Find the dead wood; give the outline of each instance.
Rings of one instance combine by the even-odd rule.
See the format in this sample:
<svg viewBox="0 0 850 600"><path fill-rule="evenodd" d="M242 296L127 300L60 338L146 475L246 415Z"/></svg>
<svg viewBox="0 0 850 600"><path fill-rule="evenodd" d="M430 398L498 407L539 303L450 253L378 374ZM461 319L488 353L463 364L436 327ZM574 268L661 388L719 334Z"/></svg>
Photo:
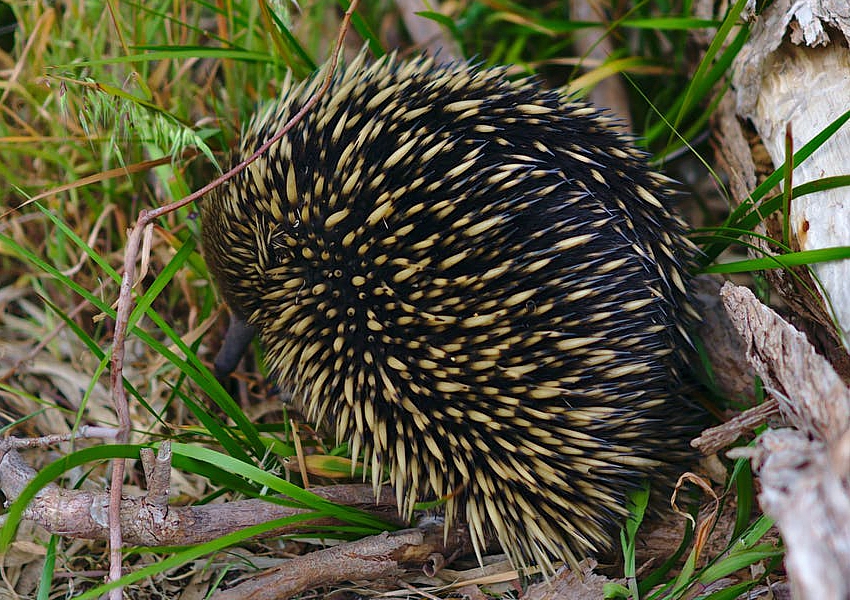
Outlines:
<svg viewBox="0 0 850 600"><path fill-rule="evenodd" d="M697 332L701 340L711 366L711 376L715 385L725 396L750 404L754 404L754 372L744 360L744 346L720 300L719 293L723 281L719 276L702 275L694 279L694 304L702 320L697 326Z"/></svg>
<svg viewBox="0 0 850 600"><path fill-rule="evenodd" d="M745 411L718 426L707 429L697 438L691 442L691 445L706 455L713 454L731 445L740 437L753 431L779 412L778 403L774 400L768 400L761 404Z"/></svg>
<svg viewBox="0 0 850 600"><path fill-rule="evenodd" d="M748 359L764 381L766 387L776 399L781 413L796 429L771 430L760 436L754 449L738 448L730 455L750 457L761 482L760 503L766 514L775 519L787 546L786 565L797 597L814 599L850 597L850 390L826 360L818 355L803 335L772 310L760 303L748 289L727 284L722 291L722 297L732 319L745 341Z"/></svg>
<svg viewBox="0 0 850 600"><path fill-rule="evenodd" d="M283 506L261 499L247 499L227 503L192 506L169 506L167 494L170 460L160 452L156 467L148 477L150 492L144 497L122 496L120 508L120 521L125 543L140 546L179 546L203 543L251 526L286 517L309 514L310 510ZM108 493L65 489L51 483L38 493L24 513L25 518L34 521L51 533L67 537L104 541L109 539L108 509L110 500ZM400 524L394 495L385 487L377 501L372 486L364 483L310 488L311 492L331 502L360 508L388 521ZM10 503L37 474L15 450L3 451L0 445L0 489ZM268 531L262 537L271 537L304 531L305 527L328 526L342 526L342 521L329 518L318 518Z"/></svg>
<svg viewBox="0 0 850 600"><path fill-rule="evenodd" d="M777 400L783 416L799 430L815 439L830 443L842 437L850 424L850 391L828 362L817 354L804 335L789 324L773 310L760 303L749 289L727 283L721 290L721 295L732 320L744 339L748 359L761 377L766 387Z"/></svg>
<svg viewBox="0 0 850 600"><path fill-rule="evenodd" d="M794 153L850 108L850 88L845 84L850 76L850 17L845 0L775 0L752 20L750 37L733 64L733 89L723 100L714 119L718 160L729 175L734 200L742 203L764 176L788 161L786 143L789 132ZM847 338L850 331L850 260L816 263L809 268L773 269L766 273L770 282L793 311L806 321L806 332L819 350L825 353L846 380L850 375ZM845 186L796 197L790 202L789 243L792 250L809 250L850 245L850 188ZM830 176L847 174L846 149L850 143L850 127L846 123L808 159L793 167L792 187ZM781 217L776 213L758 225L755 232L780 241L784 237ZM778 249L760 238L751 239L760 254L775 254Z"/></svg>
<svg viewBox="0 0 850 600"><path fill-rule="evenodd" d="M430 521L416 528L378 535L342 545L313 552L308 555L296 557L275 568L266 571L233 588L213 594L213 600L278 600L292 597L307 590L348 581L369 581L399 578L408 570L417 569L430 575L458 555L471 551L470 538L465 531L457 529L450 531L445 539L443 522Z"/></svg>

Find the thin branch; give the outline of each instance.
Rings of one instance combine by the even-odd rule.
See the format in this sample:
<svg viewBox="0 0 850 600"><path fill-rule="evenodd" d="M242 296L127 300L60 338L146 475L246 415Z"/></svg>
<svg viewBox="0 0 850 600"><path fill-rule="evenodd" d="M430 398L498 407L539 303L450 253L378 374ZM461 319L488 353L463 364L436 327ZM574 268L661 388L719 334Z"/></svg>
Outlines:
<svg viewBox="0 0 850 600"><path fill-rule="evenodd" d="M118 418L119 442L126 441L131 427L126 392L123 385L123 373L126 331L133 304L132 289L134 282L136 262L143 233L158 218L199 199L213 189L235 176L256 160L278 141L310 111L327 91L331 84L345 36L359 0L352 0L340 26L338 35L322 85L286 125L264 144L250 157L217 179L181 200L150 210L142 210L129 236L125 252L124 269L119 295L114 335L111 371L112 401ZM120 509L125 463L124 459L116 459L112 464L109 517L110 535L110 582L121 578L121 550L123 545L121 529ZM110 593L111 600L121 600L123 593L122 588L115 588Z"/></svg>
<svg viewBox="0 0 850 600"><path fill-rule="evenodd" d="M762 404L749 409L737 415L728 421L714 427L707 429L697 438L691 441L691 445L705 455L711 455L734 443L741 436L752 432L757 428L779 413L778 402L774 399L768 399Z"/></svg>
<svg viewBox="0 0 850 600"><path fill-rule="evenodd" d="M6 451L16 449L23 449L42 448L73 440L94 438L105 439L115 439L118 434L118 430L109 427L91 426L82 426L74 432L62 434L54 434L33 438L20 438L12 437L0 439L0 459Z"/></svg>
<svg viewBox="0 0 850 600"><path fill-rule="evenodd" d="M470 550L468 534L456 528L445 535L443 524L435 521L428 521L415 528L370 537L292 558L278 566L260 573L231 589L218 592L212 596L213 600L278 600L292 597L307 590L345 581L371 581L398 577L411 568L433 572L432 562L441 562L456 555Z"/></svg>
<svg viewBox="0 0 850 600"><path fill-rule="evenodd" d="M285 517L309 514L314 511L274 503L260 498L242 500L219 504L173 506L168 504L166 493L171 470L170 455L162 448L146 476L148 492L143 496L123 496L119 511L123 539L134 546L186 546L204 543L245 528ZM109 493L84 490L68 490L51 483L39 491L25 510L24 518L36 523L50 533L70 538L105 541L109 539L110 527L103 516L109 503ZM400 526L406 525L399 519L394 493L386 487L377 499L370 484L349 484L312 488L311 492L337 504L352 506ZM13 502L37 475L37 471L30 466L6 439L0 442L0 487L8 502ZM319 517L265 532L262 537L269 538L306 531L313 532L318 527L338 528L346 523L330 517Z"/></svg>

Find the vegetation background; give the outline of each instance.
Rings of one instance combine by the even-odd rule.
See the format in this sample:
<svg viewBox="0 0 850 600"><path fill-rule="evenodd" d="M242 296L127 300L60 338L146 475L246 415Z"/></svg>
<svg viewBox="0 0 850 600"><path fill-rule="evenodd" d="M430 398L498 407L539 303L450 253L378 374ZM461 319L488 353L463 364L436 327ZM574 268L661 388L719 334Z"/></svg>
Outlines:
<svg viewBox="0 0 850 600"><path fill-rule="evenodd" d="M108 376L117 295L128 230L141 210L180 199L226 169L228 152L257 106L275 95L287 73L303 79L325 62L347 0L274 0L42 1L0 3L0 420L0 433L24 437L69 433L84 424L114 426ZM628 122L656 165L682 181L691 198L682 205L710 259L734 250L740 223L729 220L733 201L712 165L711 115L728 88L730 64L749 32L739 18L744 0L700 13L692 0L612 0L596 13L596 22L575 18L567 1L454 0L419 15L437 24L462 56L486 65L509 64L511 77L536 76L550 86L583 96L612 78L621 83ZM261 355L244 366L233 389L224 390L208 372L222 335L225 317L201 254L196 209L190 206L160 219L147 241L130 322L124 384L130 395L135 449L171 439L175 454L171 488L175 503L204 503L285 490L286 481L301 482L295 441L309 448L308 473L331 482L350 470L345 448L302 426L296 432L279 394L267 383ZM624 532L624 583L608 587L610 597L731 599L776 577L782 548L766 535L771 523L753 508L752 480L746 462L730 464L717 488L737 490L730 543L709 556L697 557L689 533L682 534L681 547L638 574L633 555L642 533L633 527ZM6 514L0 543L8 543L0 572L0 598L96 597L108 562L105 544L54 536L23 520L14 510ZM286 539L249 543L232 538L200 547L128 549L125 559L131 598L198 598L274 557L305 550L305 545ZM108 486L108 459L128 451L80 440L25 456L43 475L33 489L57 478L64 487L103 490ZM366 42L375 56L396 49L403 55L419 53L396 2L362 2L343 51L350 57ZM384 527L339 508L337 515L353 524L338 536L347 539L379 532ZM143 495L144 477L137 463L129 473L125 494ZM490 585L487 593L510 598L511 585ZM611 52L598 59L592 49L604 40ZM592 40L577 54L577 37ZM261 478L254 466L277 476ZM318 530L310 538L332 535Z"/></svg>

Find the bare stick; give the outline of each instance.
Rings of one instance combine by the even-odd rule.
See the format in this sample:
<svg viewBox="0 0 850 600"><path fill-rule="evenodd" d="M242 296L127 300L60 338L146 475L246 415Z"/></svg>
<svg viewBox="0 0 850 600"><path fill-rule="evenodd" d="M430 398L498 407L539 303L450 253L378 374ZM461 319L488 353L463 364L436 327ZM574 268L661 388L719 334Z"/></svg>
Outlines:
<svg viewBox="0 0 850 600"><path fill-rule="evenodd" d="M301 556L290 559L278 566L255 575L232 589L218 592L212 596L213 600L279 600L292 597L307 590L350 580L375 580L398 577L411 568L432 572L431 564L470 550L468 535L458 529L453 529L446 535L442 523L432 521L421 525L417 528L382 534L314 552L307 556Z"/></svg>
<svg viewBox="0 0 850 600"><path fill-rule="evenodd" d="M285 517L312 514L311 510L280 505L264 499L255 498L219 504L174 506L167 503L167 487L171 469L170 455L164 442L157 456L153 457L146 478L148 492L142 496L123 495L120 510L122 536L125 542L137 546L184 546L205 543L242 529ZM49 532L67 538L95 540L108 540L110 532L106 517L109 497L107 492L83 490L66 490L52 483L39 491L26 508L23 517L38 524ZM386 487L377 499L370 484L348 484L311 488L313 493L333 503L356 507L377 517L402 526L406 523L398 517L394 492ZM0 440L0 489L9 502L13 502L37 475L37 471L27 464L15 448L26 446L23 440ZM308 522L299 521L263 533L261 537L273 537L307 531L315 531L316 527L340 528L344 523L328 516L316 516Z"/></svg>
<svg viewBox="0 0 850 600"><path fill-rule="evenodd" d="M53 434L36 438L21 438L11 437L0 440L0 460L6 451L21 449L42 448L73 440L93 438L114 439L117 435L117 430L113 428L96 426L81 426L79 429L73 432L62 434ZM6 492L2 487L0 491Z"/></svg>
<svg viewBox="0 0 850 600"><path fill-rule="evenodd" d="M751 432L779 413L778 402L774 399L768 399L762 404L749 409L737 415L723 424L707 429L697 438L691 441L691 445L706 455L711 455L732 444L740 437Z"/></svg>
<svg viewBox="0 0 850 600"><path fill-rule="evenodd" d="M251 156L217 179L181 200L150 210L142 210L129 236L125 253L124 270L119 295L114 335L111 374L112 398L118 420L118 442L126 441L131 427L126 392L123 386L123 371L126 331L131 310L133 305L132 290L139 245L144 231L158 218L199 199L213 189L238 174L263 154L278 141L313 108L330 87L347 30L359 0L352 0L340 26L339 32L322 85L284 127L265 143ZM120 507L125 466L123 458L113 461L110 495L109 521L110 531L110 582L121 578L121 556L122 540L120 516ZM123 592L121 587L111 590L110 595L111 600L121 600Z"/></svg>

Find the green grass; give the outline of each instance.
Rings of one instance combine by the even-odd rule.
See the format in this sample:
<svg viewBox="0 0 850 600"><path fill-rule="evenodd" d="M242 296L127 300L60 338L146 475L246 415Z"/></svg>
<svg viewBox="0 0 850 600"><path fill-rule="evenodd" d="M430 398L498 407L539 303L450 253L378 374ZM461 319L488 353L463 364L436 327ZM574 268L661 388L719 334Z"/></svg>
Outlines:
<svg viewBox="0 0 850 600"><path fill-rule="evenodd" d="M55 378L30 371L26 360L0 388L16 435L44 435L90 423L114 424L107 395L111 334L126 234L141 209L173 201L200 187L227 166L227 153L258 104L275 95L288 71L300 79L312 73L328 54L345 1L303 3L303 13L290 12L292 4L254 0L113 2L16 3L13 10L19 27L14 51L3 58L2 117L0 121L0 301L3 307L0 338L16 344L25 356L44 339L45 347L34 355L55 365L69 365L87 380L77 392ZM6 513L0 546L13 540L26 499L51 480L103 489L105 461L116 457L137 458L139 449L171 439L175 449L174 465L188 481L185 501L205 502L223 495L234 498L280 491L299 496L281 477L295 451L288 415L281 408L255 424L246 405L263 402L264 394L244 385L237 402L212 376L208 367L221 333L220 305L199 249L198 223L193 209L184 209L160 219L152 235L147 274L139 281L128 331L129 356L124 383L133 407L135 445L65 449L57 462L39 464L40 475ZM582 92L609 76L624 76L639 140L658 162L675 171L682 150L700 170L696 178L717 178L705 139L711 113L728 90L729 68L749 33L736 17L743 0L715 22L694 18L690 2L633 2L601 24L575 22L560 2L528 3L493 0L457 2L454 15L426 14L459 43L464 55L488 65L513 63L516 75L535 75L551 86ZM638 574L633 551L641 536L640 517L630 523L623 537L629 586L611 590L611 597L680 598L724 575L759 562L773 569L782 550L761 541L769 522L749 510L754 505L751 475L737 462L728 477L739 498L734 540L723 554L698 564L686 536L678 553L649 575ZM771 213L782 213L790 198L775 191L786 172L780 167L745 199L726 199L737 207L728 214L708 214L709 225L692 233L705 252L704 271L725 273L797 266L850 256L847 249L791 253L786 240L771 241L781 256L719 264L715 261ZM136 556L128 556L128 583L160 577L242 542L254 530L188 549L147 549L163 560L150 568ZM390 49L388 38L406 41L405 29L387 3L365 3L353 24L357 34L376 56ZM38 594L44 598L66 585L53 571L74 568L77 559L55 538L33 539L47 548ZM571 52L572 35L585 29L613 39L615 51L602 65L589 65ZM350 510L303 496L300 502L353 524L340 537L371 534L385 526ZM715 39L698 65L693 65L687 37L696 29L716 30ZM847 178L831 178L794 187L789 197L849 184ZM795 155L794 165L804 160L849 117L848 113ZM346 451L320 439L312 442L332 458ZM89 549L101 569L106 565L102 543ZM91 582L80 582L89 598L105 591ZM743 581L734 589L738 593L755 582ZM733 597L719 592L709 598Z"/></svg>

